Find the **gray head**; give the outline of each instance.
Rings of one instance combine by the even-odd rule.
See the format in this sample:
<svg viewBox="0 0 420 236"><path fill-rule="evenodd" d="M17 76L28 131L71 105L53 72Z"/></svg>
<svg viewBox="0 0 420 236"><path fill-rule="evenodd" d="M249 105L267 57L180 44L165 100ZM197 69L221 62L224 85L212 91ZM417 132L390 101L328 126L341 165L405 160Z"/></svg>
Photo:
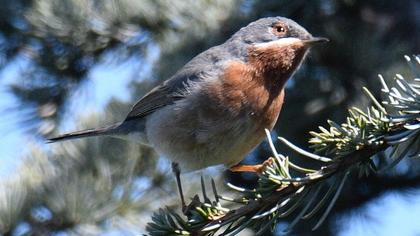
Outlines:
<svg viewBox="0 0 420 236"><path fill-rule="evenodd" d="M317 42L325 42L329 40L322 38L314 37L304 28L292 20L284 17L268 17L257 20L242 28L236 33L232 36L231 40L236 42L241 41L242 43L255 45L257 44L270 42L285 38L299 39L311 45Z"/></svg>
<svg viewBox="0 0 420 236"><path fill-rule="evenodd" d="M316 43L329 41L326 38L314 37L301 26L292 20L282 17L270 17L257 20L242 28L237 32L225 43L224 47L230 54L254 67L256 71L263 73L265 78L272 80L281 80L280 84L287 80L297 69L305 57L310 48Z"/></svg>

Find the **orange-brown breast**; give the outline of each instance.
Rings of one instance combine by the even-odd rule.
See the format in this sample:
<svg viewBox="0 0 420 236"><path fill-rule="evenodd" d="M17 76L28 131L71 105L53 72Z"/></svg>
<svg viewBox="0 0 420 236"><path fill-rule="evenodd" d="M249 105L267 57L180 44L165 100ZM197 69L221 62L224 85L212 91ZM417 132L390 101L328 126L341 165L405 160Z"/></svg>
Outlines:
<svg viewBox="0 0 420 236"><path fill-rule="evenodd" d="M276 122L284 100L284 85L301 63L306 55L307 49L300 41L288 45L271 43L262 46L251 46L248 50L248 59L246 63L239 61L233 61L229 62L225 69L225 72L222 78L222 91L219 91L219 99L224 104L229 104L230 109L238 113L243 111L250 112L250 116L255 120L260 129L267 128L272 128Z"/></svg>
<svg viewBox="0 0 420 236"><path fill-rule="evenodd" d="M282 86L268 86L262 79L255 79L255 70L248 65L238 61L232 61L226 68L225 72L219 85L212 88L213 99L216 99L218 104L221 104L228 109L233 116L239 116L244 115L251 118L255 121L256 129L263 131L264 127L271 129L274 125L281 109L284 97L284 92Z"/></svg>

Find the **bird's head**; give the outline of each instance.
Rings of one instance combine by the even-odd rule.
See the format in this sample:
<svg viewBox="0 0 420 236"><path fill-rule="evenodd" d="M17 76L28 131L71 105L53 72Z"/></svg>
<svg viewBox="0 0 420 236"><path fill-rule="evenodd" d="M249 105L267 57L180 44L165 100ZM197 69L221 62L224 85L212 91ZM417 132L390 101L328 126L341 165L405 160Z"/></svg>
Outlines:
<svg viewBox="0 0 420 236"><path fill-rule="evenodd" d="M286 78L290 77L293 73L300 65L309 49L316 44L329 41L325 38L312 36L307 30L292 20L282 17L269 17L257 20L244 27L232 36L232 42L239 43L245 47L247 52L246 60L257 67L259 72L274 74L272 76Z"/></svg>

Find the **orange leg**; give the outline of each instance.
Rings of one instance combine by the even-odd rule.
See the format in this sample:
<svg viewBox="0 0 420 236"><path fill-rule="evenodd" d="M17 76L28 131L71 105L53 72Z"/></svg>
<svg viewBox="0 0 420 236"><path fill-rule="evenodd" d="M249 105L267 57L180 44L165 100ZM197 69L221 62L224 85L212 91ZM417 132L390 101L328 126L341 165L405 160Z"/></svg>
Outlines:
<svg viewBox="0 0 420 236"><path fill-rule="evenodd" d="M261 164L253 165L244 165L238 164L233 166L229 168L230 171L235 172L252 172L260 174L264 171L267 166L272 165L272 164L274 161L275 160L271 157L265 161Z"/></svg>

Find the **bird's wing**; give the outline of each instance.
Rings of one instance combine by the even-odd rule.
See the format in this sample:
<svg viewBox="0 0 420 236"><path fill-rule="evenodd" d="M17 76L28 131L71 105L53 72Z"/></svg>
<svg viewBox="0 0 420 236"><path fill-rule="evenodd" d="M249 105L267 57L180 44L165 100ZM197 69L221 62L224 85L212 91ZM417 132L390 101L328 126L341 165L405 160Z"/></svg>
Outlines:
<svg viewBox="0 0 420 236"><path fill-rule="evenodd" d="M223 62L219 61L215 62L213 57L209 62L207 55L205 54L195 58L171 78L153 89L137 102L133 107L127 116L126 120L141 118L165 106L173 104L174 102L183 98L188 94L189 86L193 83L202 80L206 77L214 77L220 75Z"/></svg>
<svg viewBox="0 0 420 236"><path fill-rule="evenodd" d="M170 90L167 86L163 85L159 85L149 92L134 105L129 113L126 118L126 120L130 120L143 117L162 107L173 103L176 100L169 94L171 94Z"/></svg>
<svg viewBox="0 0 420 236"><path fill-rule="evenodd" d="M233 59L238 59L238 57L233 57L227 48L222 44L211 48L195 57L173 76L162 84L154 88L136 103L127 116L126 120L141 118L165 106L172 104L176 101L185 98L191 90L191 84L197 82L210 79L216 79L220 77L226 64ZM231 49L235 51L236 49Z"/></svg>

